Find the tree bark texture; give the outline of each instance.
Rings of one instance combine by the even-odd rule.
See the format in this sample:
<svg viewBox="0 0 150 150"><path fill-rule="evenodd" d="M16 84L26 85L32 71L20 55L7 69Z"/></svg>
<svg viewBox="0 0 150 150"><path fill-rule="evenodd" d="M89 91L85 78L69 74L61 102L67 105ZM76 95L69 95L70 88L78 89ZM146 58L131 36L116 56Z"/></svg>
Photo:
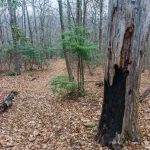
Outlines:
<svg viewBox="0 0 150 150"><path fill-rule="evenodd" d="M104 96L102 112L101 117L99 123L97 137L97 142L103 145L108 146L120 145L124 140L128 139L132 141L138 141L140 138L138 119L137 93L139 77L140 77L141 62L143 55L144 41L145 37L144 26L144 21L147 15L147 11L145 8L150 1L147 2L139 0L111 0L109 3L109 15L107 47L106 51L107 55L105 67L104 88Z"/></svg>

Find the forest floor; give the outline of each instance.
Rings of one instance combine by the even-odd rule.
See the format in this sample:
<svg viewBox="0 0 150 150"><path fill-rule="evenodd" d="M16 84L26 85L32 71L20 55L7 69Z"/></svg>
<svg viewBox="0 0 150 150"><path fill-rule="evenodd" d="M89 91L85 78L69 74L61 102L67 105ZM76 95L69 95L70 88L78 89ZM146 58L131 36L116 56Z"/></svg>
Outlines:
<svg viewBox="0 0 150 150"><path fill-rule="evenodd" d="M19 92L18 96L14 100L12 106L5 112L0 115L0 150L102 150L108 148L103 148L95 143L94 138L96 134L96 128L97 126L103 99L103 87L99 87L95 85L95 82L85 82L86 96L76 99L64 99L52 94L49 82L52 77L59 74L65 74L66 70L64 60L59 59L57 60L52 60L50 63L50 68L45 71L35 71L23 73L21 76L12 77L8 76L0 76L0 99L2 100L11 90L15 90ZM145 99L145 101L139 104L139 117L141 132L143 138L140 143L134 143L126 142L122 150L150 150L150 100L150 96ZM98 67L94 72L93 76L88 75L88 70L86 70L86 81L103 80L103 71L102 67ZM141 93L150 86L150 71L146 71L142 76Z"/></svg>

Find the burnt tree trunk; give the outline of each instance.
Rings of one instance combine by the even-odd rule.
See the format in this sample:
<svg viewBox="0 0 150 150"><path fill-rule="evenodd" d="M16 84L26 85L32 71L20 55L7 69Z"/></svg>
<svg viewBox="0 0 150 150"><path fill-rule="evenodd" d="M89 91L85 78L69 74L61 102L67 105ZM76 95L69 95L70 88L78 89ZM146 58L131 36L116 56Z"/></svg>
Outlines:
<svg viewBox="0 0 150 150"><path fill-rule="evenodd" d="M139 141L140 137L138 120L137 94L139 76L141 67L141 62L143 51L143 39L144 41L143 30L144 26L143 24L146 13L145 14L146 9L144 9L146 2L139 0L131 0L133 1L125 0L111 0L109 4L108 32L107 47L106 51L107 53L107 57L105 66L104 89L104 96L102 112L101 117L99 123L97 137L97 142L105 146L109 146L115 149L117 145L120 145L123 141L127 139L133 141Z"/></svg>

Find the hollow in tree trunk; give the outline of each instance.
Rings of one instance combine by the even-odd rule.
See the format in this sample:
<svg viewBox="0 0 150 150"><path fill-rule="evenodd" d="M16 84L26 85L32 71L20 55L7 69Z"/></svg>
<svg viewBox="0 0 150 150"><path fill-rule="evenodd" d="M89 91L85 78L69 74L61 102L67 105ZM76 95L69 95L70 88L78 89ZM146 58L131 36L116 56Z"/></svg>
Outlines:
<svg viewBox="0 0 150 150"><path fill-rule="evenodd" d="M101 117L99 122L98 131L96 138L98 143L100 143L104 146L109 146L114 148L115 146L120 145L123 141L127 139L133 141L139 141L140 137L138 119L137 93L138 87L138 83L140 75L141 63L143 51L143 42L144 38L143 33L144 26L143 24L145 16L144 17L146 9L144 9L146 2L141 2L141 0L136 0L131 1L125 0L111 0L109 4L109 11L108 36L107 47L106 49L107 53L107 57L105 66L104 89L104 97Z"/></svg>

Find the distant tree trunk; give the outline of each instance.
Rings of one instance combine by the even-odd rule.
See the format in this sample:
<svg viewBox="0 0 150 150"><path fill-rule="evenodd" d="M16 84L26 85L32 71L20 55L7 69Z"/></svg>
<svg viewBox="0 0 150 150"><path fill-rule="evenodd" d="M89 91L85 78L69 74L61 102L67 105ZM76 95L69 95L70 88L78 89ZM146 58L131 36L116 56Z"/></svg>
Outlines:
<svg viewBox="0 0 150 150"><path fill-rule="evenodd" d="M103 5L104 1L103 3L104 0L100 0L100 16L99 29L99 48L101 53L102 51L102 42L103 36L102 38L103 34L102 32L103 20ZM104 52L104 51L103 50L103 52Z"/></svg>
<svg viewBox="0 0 150 150"><path fill-rule="evenodd" d="M73 15L72 8L71 8L71 5L69 0L67 0L67 12L69 12L69 14L70 16L69 17L70 17L70 21L71 21L71 18L73 20L73 23L77 23L75 22L75 17L74 17L74 14ZM72 23L70 22L70 23Z"/></svg>
<svg viewBox="0 0 150 150"><path fill-rule="evenodd" d="M67 14L68 28L70 32L71 30L72 22L71 18L72 20L71 15L71 8L69 0L67 0ZM72 53L68 51L68 52L70 63L71 69L73 66L73 57Z"/></svg>
<svg viewBox="0 0 150 150"><path fill-rule="evenodd" d="M23 0L22 9L22 28L25 38L26 36L26 15L25 11L26 5L25 0Z"/></svg>
<svg viewBox="0 0 150 150"><path fill-rule="evenodd" d="M45 15L44 17L45 13L44 15L44 9L46 8L41 8L40 13L40 18L39 16L40 22L40 44L43 49L45 45L44 36L45 38ZM45 7L45 5L43 6Z"/></svg>
<svg viewBox="0 0 150 150"><path fill-rule="evenodd" d="M9 31L8 26L6 22L7 22L7 17L5 13L4 16L5 21L6 20L5 24L6 28L5 27L6 40L9 44L10 43L8 31L8 29Z"/></svg>
<svg viewBox="0 0 150 150"><path fill-rule="evenodd" d="M70 31L71 29L71 15L70 4L69 0L67 0L67 13L68 23L68 27Z"/></svg>
<svg viewBox="0 0 150 150"><path fill-rule="evenodd" d="M86 22L87 14L87 5L88 1L87 0L83 0L83 28L87 27L86 26Z"/></svg>
<svg viewBox="0 0 150 150"><path fill-rule="evenodd" d="M143 59L142 72L144 72L146 68L147 64L148 50L149 43L150 31L150 26L149 24L148 30L146 35L145 42L144 50Z"/></svg>
<svg viewBox="0 0 150 150"><path fill-rule="evenodd" d="M26 11L28 23L29 32L31 44L33 45L33 35L31 27L30 19L28 11L25 0L24 1L24 3Z"/></svg>
<svg viewBox="0 0 150 150"><path fill-rule="evenodd" d="M8 8L10 16L10 23L12 35L14 52L15 62L15 68L14 70L18 76L19 75L21 74L21 70L20 69L21 67L20 54L17 48L17 37L16 33L15 28L17 28L16 13L16 8L12 7L12 5L13 1L11 0L7 0L8 4Z"/></svg>
<svg viewBox="0 0 150 150"><path fill-rule="evenodd" d="M128 139L132 141L139 141L140 137L139 130L137 106L137 97L138 83L140 75L141 64L140 62L142 57L143 51L143 30L144 16L143 18L144 11L145 1L137 0L130 1L126 0L111 0L109 4L109 25L108 29L107 52L107 58L105 66L104 91L104 98L102 112L98 128L97 139L98 143L100 143L105 146L117 147L117 145L121 144L121 141Z"/></svg>
<svg viewBox="0 0 150 150"><path fill-rule="evenodd" d="M82 19L83 27L85 29L86 32L87 5L89 1L88 0L83 0L83 19ZM92 70L92 67L90 66L90 63L88 62L86 64L87 64L87 68L88 68L89 72L90 75L93 75L93 70ZM85 67L83 66L83 67ZM85 73L83 72L83 73ZM84 71L84 70L83 70ZM83 75L84 75L84 74Z"/></svg>
<svg viewBox="0 0 150 150"><path fill-rule="evenodd" d="M82 0L77 0L76 3L76 24L81 26L82 24Z"/></svg>
<svg viewBox="0 0 150 150"><path fill-rule="evenodd" d="M4 42L4 36L3 31L1 17L0 20L0 38L2 45Z"/></svg>
<svg viewBox="0 0 150 150"><path fill-rule="evenodd" d="M32 0L32 6L34 19L34 27L36 40L36 45L38 42L38 35L37 24L36 17L35 4L35 0Z"/></svg>
<svg viewBox="0 0 150 150"><path fill-rule="evenodd" d="M140 96L140 92L141 76L142 72L144 72L146 65L146 60L148 53L148 42L150 41L148 41L150 34L150 17L149 19L150 14L149 1L147 2L145 2L143 6L146 6L144 7L145 9L145 10L143 14L143 19L144 17L145 21L141 37L142 37L143 41L143 48L142 46L143 51L141 52L140 67L141 67L140 70L139 76L140 76L137 85L138 83L137 87L138 85L137 95Z"/></svg>
<svg viewBox="0 0 150 150"><path fill-rule="evenodd" d="M70 81L74 79L71 66L70 63L69 57L68 53L64 44L62 45L63 47L64 55L65 57L66 65L68 73L69 79ZM63 15L62 0L58 0L59 9L60 21L61 25L62 37L61 35L62 39L64 39L64 34L63 36L64 28Z"/></svg>
<svg viewBox="0 0 150 150"><path fill-rule="evenodd" d="M82 93L83 91L84 93L84 69L83 58L82 54L78 54L78 67L77 71L78 69L77 73L78 87L78 91ZM82 19L82 0L77 0L76 3L76 23L79 27L79 28L83 26L84 25ZM78 34L81 34L77 32L79 32L78 30L76 31L78 36ZM80 41L83 42L85 41Z"/></svg>

